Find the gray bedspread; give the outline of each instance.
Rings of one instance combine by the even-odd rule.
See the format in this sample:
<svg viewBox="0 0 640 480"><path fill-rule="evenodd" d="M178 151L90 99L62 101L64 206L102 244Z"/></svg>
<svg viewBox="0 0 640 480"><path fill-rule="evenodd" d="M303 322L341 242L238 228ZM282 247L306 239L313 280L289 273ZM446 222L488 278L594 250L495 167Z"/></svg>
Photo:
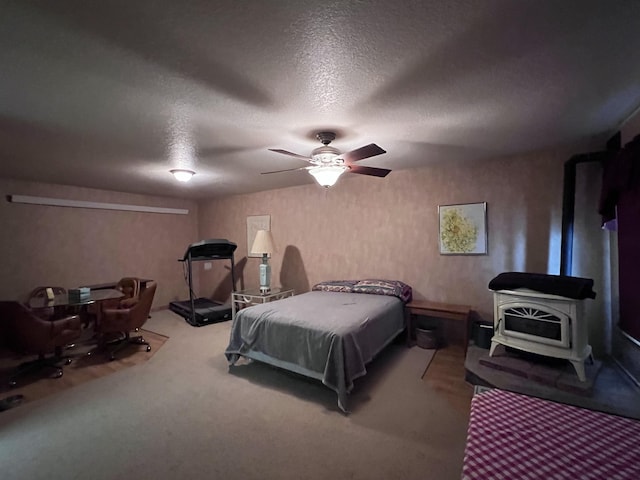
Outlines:
<svg viewBox="0 0 640 480"><path fill-rule="evenodd" d="M319 380L338 393L338 405L343 411L347 411L347 394L353 389L353 381L366 373L365 365L404 329L404 315L403 302L398 298L390 296L355 293L313 291L307 293L268 303L252 306L239 311L232 325L230 341L225 353L230 364L234 364L242 356L261 361Z"/></svg>

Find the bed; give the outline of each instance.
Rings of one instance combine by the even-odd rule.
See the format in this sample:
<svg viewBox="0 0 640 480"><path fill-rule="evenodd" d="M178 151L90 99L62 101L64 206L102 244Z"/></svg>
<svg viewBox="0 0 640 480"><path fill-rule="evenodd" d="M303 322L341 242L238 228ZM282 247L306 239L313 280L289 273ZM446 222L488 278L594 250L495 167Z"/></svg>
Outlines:
<svg viewBox="0 0 640 480"><path fill-rule="evenodd" d="M636 480L640 478L640 448L637 443L640 436L640 421L553 402L497 389L491 389L473 396L462 475L463 480L506 479L579 479Z"/></svg>
<svg viewBox="0 0 640 480"><path fill-rule="evenodd" d="M380 280L324 281L314 286L311 292L267 303L252 306L239 311L232 324L229 344L225 352L230 365L234 365L242 357L267 363L320 381L337 393L339 408L347 413L347 395L353 388L353 380L366 374L366 365L405 329L404 304L411 300L411 287L399 281Z"/></svg>

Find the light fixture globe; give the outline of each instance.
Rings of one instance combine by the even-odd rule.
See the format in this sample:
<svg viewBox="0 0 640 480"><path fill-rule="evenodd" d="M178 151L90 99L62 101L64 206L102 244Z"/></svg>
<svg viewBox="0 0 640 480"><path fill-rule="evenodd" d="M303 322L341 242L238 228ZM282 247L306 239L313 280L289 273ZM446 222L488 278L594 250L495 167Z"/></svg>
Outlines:
<svg viewBox="0 0 640 480"><path fill-rule="evenodd" d="M342 165L334 165L332 166L321 166L310 168L308 171L316 180L318 184L325 187L329 187L334 185L337 181L340 176L349 168Z"/></svg>
<svg viewBox="0 0 640 480"><path fill-rule="evenodd" d="M312 151L311 157L314 162L319 165L327 163L334 163L337 157L341 154L340 150L333 147L326 145L317 148Z"/></svg>
<svg viewBox="0 0 640 480"><path fill-rule="evenodd" d="M173 174L176 179L181 182L187 182L191 179L194 174L195 176L195 172L190 170L184 169L172 169L169 173Z"/></svg>

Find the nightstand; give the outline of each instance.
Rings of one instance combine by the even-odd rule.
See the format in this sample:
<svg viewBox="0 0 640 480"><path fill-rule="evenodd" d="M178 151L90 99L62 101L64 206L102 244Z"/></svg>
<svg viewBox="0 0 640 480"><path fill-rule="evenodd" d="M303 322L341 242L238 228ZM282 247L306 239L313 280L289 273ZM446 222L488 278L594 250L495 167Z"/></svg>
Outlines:
<svg viewBox="0 0 640 480"><path fill-rule="evenodd" d="M413 300L405 306L408 312L407 321L407 342L408 346L413 346L414 342L413 338L414 332L414 326L413 317L418 315L431 316L438 318L458 321L463 322L464 326L463 344L465 353L466 354L469 341L469 333L471 321L471 306L433 302L425 300Z"/></svg>
<svg viewBox="0 0 640 480"><path fill-rule="evenodd" d="M250 289L232 292L232 319L235 319L235 315L238 310L251 305L260 304L293 296L295 292L293 289L279 288L273 288L267 293L261 293L259 289Z"/></svg>

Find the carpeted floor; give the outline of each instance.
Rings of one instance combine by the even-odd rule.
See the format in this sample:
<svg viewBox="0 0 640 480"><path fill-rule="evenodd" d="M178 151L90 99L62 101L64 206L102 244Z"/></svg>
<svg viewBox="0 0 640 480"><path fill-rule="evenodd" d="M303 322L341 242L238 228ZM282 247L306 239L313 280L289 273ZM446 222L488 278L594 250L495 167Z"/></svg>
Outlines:
<svg viewBox="0 0 640 480"><path fill-rule="evenodd" d="M141 335L151 344L151 351L147 353L145 348L132 345L123 348L117 355L115 360L111 361L102 353L98 352L89 356L85 355L95 348L95 344L85 339L84 343L78 342L75 347L64 352L73 357L72 363L63 367L64 373L61 378L50 378L46 376L53 369L46 369L20 378L16 387L12 388L8 387L8 379L12 371L22 362L35 359L35 356L25 357L9 351L3 351L0 355L0 399L17 395L22 396L20 404L36 400L81 384L145 362L155 354L166 342L167 337L157 333L142 329L137 335ZM90 337L92 332L88 332L84 337Z"/></svg>
<svg viewBox="0 0 640 480"><path fill-rule="evenodd" d="M156 312L146 326L170 339L146 362L0 413L2 480L25 479L90 478L94 479L139 478L169 479L182 478L279 479L460 479L468 421L449 400L421 379L432 352L395 343L368 367L368 375L358 380L350 401L351 414L345 416L337 407L335 393L319 383L257 363L230 369L224 356L231 325L227 322L198 328L189 326L183 319L169 311Z"/></svg>
<svg viewBox="0 0 640 480"><path fill-rule="evenodd" d="M428 368L423 377L423 381L440 394L443 398L447 398L450 405L458 410L461 416L468 419L470 412L471 400L473 396L474 387L465 381L465 371L464 367L465 351L462 346L454 345L440 347L436 352Z"/></svg>

